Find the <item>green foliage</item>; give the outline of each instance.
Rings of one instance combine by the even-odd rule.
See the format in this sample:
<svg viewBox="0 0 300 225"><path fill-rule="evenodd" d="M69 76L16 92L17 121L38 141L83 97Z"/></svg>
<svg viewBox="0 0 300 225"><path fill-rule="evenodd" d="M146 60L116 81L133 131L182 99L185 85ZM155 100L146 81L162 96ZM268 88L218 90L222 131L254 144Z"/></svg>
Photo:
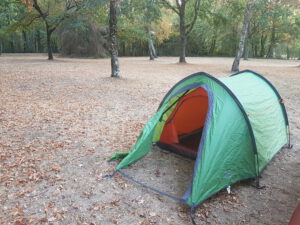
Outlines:
<svg viewBox="0 0 300 225"><path fill-rule="evenodd" d="M296 18L299 17L299 12L293 7L289 4L293 1L278 1L258 0L255 1L253 15L251 23L250 34L249 38L252 42L251 55L255 57L265 57L269 54L275 56L279 58L286 57L288 49L294 46L294 48L300 45L299 38L299 31L296 27ZM292 53L293 57L297 57L297 53ZM274 48L274 53L270 52L272 47ZM283 46L287 46L284 49Z"/></svg>
<svg viewBox="0 0 300 225"><path fill-rule="evenodd" d="M27 27L31 22L31 18L28 13L25 5L16 0L15 1L7 0L2 0L0 3L0 41L1 49L5 52L27 52L35 47L29 45L29 41L34 35L32 31ZM24 37L27 39L25 44Z"/></svg>
<svg viewBox="0 0 300 225"><path fill-rule="evenodd" d="M242 18L245 5L244 2L236 0L228 2L221 2L217 0L211 1L207 0L202 2L200 17L197 21L191 35L190 36L188 48L188 54L195 56L198 55L216 55L231 56L235 54L236 45L237 45L240 27L242 22Z"/></svg>
<svg viewBox="0 0 300 225"><path fill-rule="evenodd" d="M167 10L161 5L160 0L121 0L118 5L118 39L120 55L147 55L148 49L149 28L155 34L153 37L160 55L178 55L177 49L179 37L178 28L179 24L178 17L172 10ZM80 4L81 10L77 12L65 11L66 0L39 0L42 10L47 12L47 21L54 27L65 17L59 28L54 34L53 43L57 51L65 53L67 49L77 49L80 54L72 52L71 55L98 56L105 56L108 48L106 31L108 26L109 0L84 0L76 1ZM250 57L263 57L300 58L300 10L296 0L255 0L253 6L253 12L246 49ZM242 23L246 0L202 0L199 16L188 39L187 50L187 55L194 56L206 55L217 56L234 56L236 51ZM37 12L32 8L28 7L19 0L0 0L0 42L2 43L4 52L39 52L45 50L45 26ZM192 20L193 10L193 1L189 1L186 8L186 22L188 23ZM99 53L92 52L92 45ZM72 41L77 44L72 48L71 45Z"/></svg>
<svg viewBox="0 0 300 225"><path fill-rule="evenodd" d="M153 25L160 23L161 15L161 11L159 6L159 0L125 0L121 2L119 9L119 17L118 22L119 30L118 34L119 42L121 47L120 51L121 55L129 55L127 49L135 54L135 52L140 52L140 54L145 55L147 54L147 41L149 37L148 29L153 30ZM142 51L138 50L142 48Z"/></svg>
<svg viewBox="0 0 300 225"><path fill-rule="evenodd" d="M25 7L24 6L12 1L7 0L3 0L1 1L0 2L0 38L4 38L10 35L9 34L20 31L20 29L18 29L22 26L16 26L17 22L22 20L23 18L27 16Z"/></svg>
<svg viewBox="0 0 300 225"><path fill-rule="evenodd" d="M106 18L102 18L103 21L95 21L93 17L87 16L85 10L84 10L71 17L62 24L58 30L59 41L60 45L60 52L64 55L68 55L74 57L104 57L108 56L107 45L107 30L105 26L104 26ZM101 14L102 8L94 12Z"/></svg>

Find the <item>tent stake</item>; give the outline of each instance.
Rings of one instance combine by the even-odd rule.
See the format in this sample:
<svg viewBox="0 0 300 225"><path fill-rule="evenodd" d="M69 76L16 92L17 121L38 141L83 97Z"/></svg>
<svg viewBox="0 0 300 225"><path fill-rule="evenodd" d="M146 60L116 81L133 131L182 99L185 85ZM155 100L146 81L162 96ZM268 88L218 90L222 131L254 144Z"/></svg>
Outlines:
<svg viewBox="0 0 300 225"><path fill-rule="evenodd" d="M255 188L261 190L259 189L263 189L267 187L266 186L262 186L260 185L259 176L257 176L255 180Z"/></svg>
<svg viewBox="0 0 300 225"><path fill-rule="evenodd" d="M190 215L190 217L192 221L193 225L197 225L195 221L195 206L191 206Z"/></svg>

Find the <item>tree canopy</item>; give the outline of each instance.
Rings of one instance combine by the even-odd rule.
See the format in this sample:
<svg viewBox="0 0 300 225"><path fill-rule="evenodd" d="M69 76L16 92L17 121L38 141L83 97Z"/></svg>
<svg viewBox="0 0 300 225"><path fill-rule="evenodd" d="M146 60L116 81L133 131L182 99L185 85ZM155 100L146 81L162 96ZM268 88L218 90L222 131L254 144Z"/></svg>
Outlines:
<svg viewBox="0 0 300 225"><path fill-rule="evenodd" d="M164 56L177 56L182 55L182 34L186 33L186 43L185 56L235 56L237 51L242 30L246 0L187 0L183 1L171 0L119 0L117 6L116 11L118 19L118 51L120 56L145 56L149 54L149 46L152 45L157 55ZM12 53L17 52L46 52L50 45L53 52L65 55L84 57L105 57L109 55L108 33L109 21L109 0L1 0L0 5L0 52ZM253 0L252 14L248 29L243 53L245 57L278 58L300 58L300 8L298 0ZM180 8L185 1L184 26L178 15Z"/></svg>

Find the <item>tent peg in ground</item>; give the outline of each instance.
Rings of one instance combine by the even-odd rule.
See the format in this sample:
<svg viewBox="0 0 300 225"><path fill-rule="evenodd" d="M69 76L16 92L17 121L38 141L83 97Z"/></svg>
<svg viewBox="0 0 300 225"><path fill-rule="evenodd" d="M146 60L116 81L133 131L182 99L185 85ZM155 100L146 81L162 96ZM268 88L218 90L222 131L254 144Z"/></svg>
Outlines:
<svg viewBox="0 0 300 225"><path fill-rule="evenodd" d="M265 185L261 186L260 183L259 178L261 177L259 176L255 178L255 185L251 185L254 187L256 187L254 188L261 190L259 189L264 189L267 187Z"/></svg>
<svg viewBox="0 0 300 225"><path fill-rule="evenodd" d="M193 224L193 225L197 225L195 221L195 210L196 210L195 206L192 206L190 212L190 217Z"/></svg>

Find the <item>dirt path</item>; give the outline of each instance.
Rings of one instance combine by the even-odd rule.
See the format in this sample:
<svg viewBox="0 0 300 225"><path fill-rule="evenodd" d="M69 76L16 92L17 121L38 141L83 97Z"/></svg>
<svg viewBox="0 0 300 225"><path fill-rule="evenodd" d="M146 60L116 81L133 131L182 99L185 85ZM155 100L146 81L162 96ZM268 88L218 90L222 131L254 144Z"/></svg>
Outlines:
<svg viewBox="0 0 300 225"><path fill-rule="evenodd" d="M176 64L177 58L162 57L153 62L145 58L120 58L123 79L109 79L110 71L109 59L80 59L58 58L52 62L48 62L43 55L8 55L0 56L0 204L0 224L10 225L39 224L89 224L118 224L127 225L138 224L147 225L151 224L176 225L191 224L188 214L188 208L177 202L157 195L131 183L118 176L112 179L102 179L102 175L112 172L116 164L105 162L113 153L128 151L142 127L155 112L160 101L168 89L180 79L194 72L204 71L219 77L230 75L231 58L188 58L189 65ZM198 224L260 224L279 225L286 224L300 198L300 99L300 61L272 60L255 60L241 61L241 69L252 69L266 76L277 88L285 100L291 126L293 149L283 149L267 167L263 173L261 183L267 187L258 191L245 182L233 186L233 195L228 195L223 191L207 201L197 209L196 220ZM192 169L191 163L161 152L151 154L133 167L133 175L164 190L169 190L174 194L184 190L187 177L182 176ZM152 175L148 180L145 174Z"/></svg>

